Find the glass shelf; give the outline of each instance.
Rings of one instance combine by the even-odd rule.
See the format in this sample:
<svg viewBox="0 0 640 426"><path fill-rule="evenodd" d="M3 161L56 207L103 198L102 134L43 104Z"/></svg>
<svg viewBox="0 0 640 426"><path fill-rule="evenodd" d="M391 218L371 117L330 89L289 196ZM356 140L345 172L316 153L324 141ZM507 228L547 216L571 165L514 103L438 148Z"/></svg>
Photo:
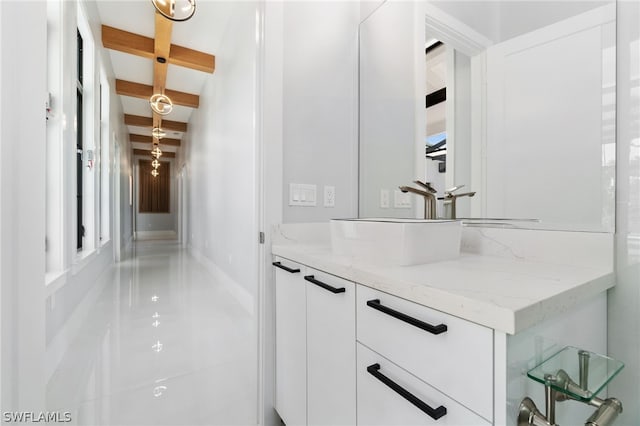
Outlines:
<svg viewBox="0 0 640 426"><path fill-rule="evenodd" d="M596 396L624 367L623 363L606 356L568 346L527 372L527 376L532 379L550 387L555 390L583 402L588 402ZM581 386L580 356L585 360L583 374L583 382Z"/></svg>

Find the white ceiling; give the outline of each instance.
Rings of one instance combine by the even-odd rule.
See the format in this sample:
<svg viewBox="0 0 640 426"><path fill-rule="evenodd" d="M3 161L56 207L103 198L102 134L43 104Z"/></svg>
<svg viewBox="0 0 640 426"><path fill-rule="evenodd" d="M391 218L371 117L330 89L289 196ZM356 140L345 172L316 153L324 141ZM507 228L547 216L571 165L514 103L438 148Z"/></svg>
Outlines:
<svg viewBox="0 0 640 426"><path fill-rule="evenodd" d="M234 1L196 0L196 11L191 20L173 23L172 44L178 45L215 55L221 41L234 6ZM102 24L148 37L154 38L155 29L154 16L155 10L150 0L96 0ZM109 50L114 76L119 79L153 86L153 60L112 50ZM206 80L210 74L169 64L167 75L167 89L200 95ZM139 116L152 117L148 101L131 97L119 96L125 113ZM193 109L175 105L173 111L164 118L173 121L188 122ZM128 126L130 134L151 135L151 129L133 126ZM181 139L183 134L179 132L167 131L167 138ZM149 149L151 145L134 143L132 147L140 149ZM174 147L165 146L167 151L175 151ZM221 59L216 56L216 63Z"/></svg>

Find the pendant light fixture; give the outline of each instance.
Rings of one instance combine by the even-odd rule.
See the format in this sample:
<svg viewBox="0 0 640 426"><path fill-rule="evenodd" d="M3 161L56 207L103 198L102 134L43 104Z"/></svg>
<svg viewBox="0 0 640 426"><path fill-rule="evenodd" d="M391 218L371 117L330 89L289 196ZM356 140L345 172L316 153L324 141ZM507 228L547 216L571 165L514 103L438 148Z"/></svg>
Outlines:
<svg viewBox="0 0 640 426"><path fill-rule="evenodd" d="M159 174L159 172L155 169L151 171L151 174L155 177L157 177Z"/></svg>
<svg viewBox="0 0 640 426"><path fill-rule="evenodd" d="M171 112L173 108L173 104L170 98L164 94L157 93L151 96L149 100L150 106L153 111L160 115L167 115Z"/></svg>
<svg viewBox="0 0 640 426"><path fill-rule="evenodd" d="M154 127L152 130L152 136L158 140L164 138L166 135L166 133L162 128L158 127Z"/></svg>
<svg viewBox="0 0 640 426"><path fill-rule="evenodd" d="M158 145L154 145L153 149L151 151L151 155L156 159L160 158L160 157L162 154L162 152Z"/></svg>
<svg viewBox="0 0 640 426"><path fill-rule="evenodd" d="M159 168L160 164L160 163L157 158L153 160L151 164L152 164L153 168L155 169Z"/></svg>
<svg viewBox="0 0 640 426"><path fill-rule="evenodd" d="M170 20L179 22L188 20L195 14L195 0L151 0L155 8L161 15Z"/></svg>

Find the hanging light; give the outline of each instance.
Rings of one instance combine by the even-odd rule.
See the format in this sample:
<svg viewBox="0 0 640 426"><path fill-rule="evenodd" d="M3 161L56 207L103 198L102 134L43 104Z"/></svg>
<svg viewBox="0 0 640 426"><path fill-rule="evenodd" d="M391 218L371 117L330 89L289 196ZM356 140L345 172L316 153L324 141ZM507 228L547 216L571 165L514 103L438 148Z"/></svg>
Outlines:
<svg viewBox="0 0 640 426"><path fill-rule="evenodd" d="M154 6L159 13L166 18L173 21L185 21L191 18L195 12L195 0L151 0Z"/></svg>
<svg viewBox="0 0 640 426"><path fill-rule="evenodd" d="M159 172L155 169L151 171L151 174L155 177L157 177L159 174Z"/></svg>
<svg viewBox="0 0 640 426"><path fill-rule="evenodd" d="M159 162L156 157L156 159L153 160L151 164L152 164L153 168L156 169L160 166L160 162Z"/></svg>
<svg viewBox="0 0 640 426"><path fill-rule="evenodd" d="M154 127L152 130L152 136L157 139L159 140L165 137L166 136L166 132L161 128L159 127Z"/></svg>
<svg viewBox="0 0 640 426"><path fill-rule="evenodd" d="M161 115L165 115L169 114L172 110L173 106L171 99L167 96L163 94L158 93L152 95L149 100L150 106L153 111Z"/></svg>
<svg viewBox="0 0 640 426"><path fill-rule="evenodd" d="M154 145L153 149L151 151L151 155L157 159L162 155L162 152L158 145Z"/></svg>

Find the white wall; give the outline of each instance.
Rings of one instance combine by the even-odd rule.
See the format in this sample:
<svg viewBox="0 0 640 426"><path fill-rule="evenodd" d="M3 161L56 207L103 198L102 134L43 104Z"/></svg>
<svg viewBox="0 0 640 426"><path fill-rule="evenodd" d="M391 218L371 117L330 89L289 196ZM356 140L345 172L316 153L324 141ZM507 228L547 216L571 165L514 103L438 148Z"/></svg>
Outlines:
<svg viewBox="0 0 640 426"><path fill-rule="evenodd" d="M321 221L339 217L355 217L357 213L357 74L358 53L357 34L360 11L359 2L332 2L310 1L306 2L283 2L283 87L282 94L283 122L283 222L306 222ZM289 206L289 183L317 185L317 205L313 207ZM335 186L335 208L325 208L323 204L323 189L325 185Z"/></svg>
<svg viewBox="0 0 640 426"><path fill-rule="evenodd" d="M200 107L192 113L183 147L187 173L188 223L188 241L191 251L208 265L249 310L253 311L258 291L258 220L256 160L256 73L257 50L256 39L256 2L238 2L234 8L221 44L215 53L218 58L215 74L207 78L201 97Z"/></svg>
<svg viewBox="0 0 640 426"><path fill-rule="evenodd" d="M617 150L616 236L616 265L617 285L609 291L608 304L608 354L624 362L626 367L613 381L609 388L609 395L618 397L624 405L624 410L615 424L622 426L630 426L640 424L640 359L640 153L639 143L640 139L640 36L638 23L640 19L640 2L618 1L617 6Z"/></svg>
<svg viewBox="0 0 640 426"><path fill-rule="evenodd" d="M44 291L45 261L44 248L45 226L45 172L46 130L44 105L46 90L46 2L2 1L0 5L0 149L0 208L2 212L0 224L0 254L0 300L2 304L0 308L0 346L1 406L3 412L18 410L38 412L44 408Z"/></svg>

